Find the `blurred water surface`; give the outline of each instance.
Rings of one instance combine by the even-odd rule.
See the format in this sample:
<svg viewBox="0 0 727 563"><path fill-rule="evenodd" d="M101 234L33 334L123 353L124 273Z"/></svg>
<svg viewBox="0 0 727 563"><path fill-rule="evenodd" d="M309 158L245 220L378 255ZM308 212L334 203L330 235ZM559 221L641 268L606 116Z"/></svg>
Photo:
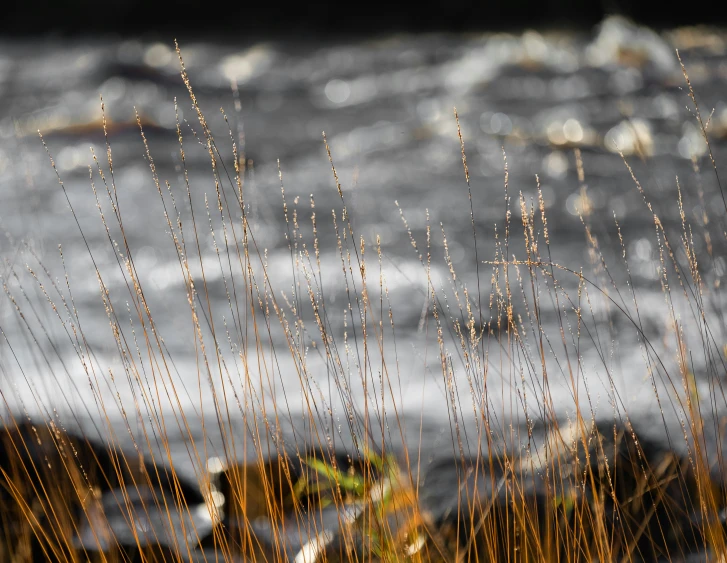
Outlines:
<svg viewBox="0 0 727 563"><path fill-rule="evenodd" d="M510 252L524 259L518 193L531 203L539 178L547 212L553 260L576 270L592 264L583 224L589 224L631 305L614 218L621 226L644 329L657 343L668 338L668 322L659 273L660 258L653 218L618 152L627 158L664 226L677 242L681 228L675 178L679 177L687 218L712 236L711 256L701 235L693 237L703 262L709 307L719 311L723 300L719 286L726 273L723 201L675 51L679 49L708 127L718 170L727 162L726 34L704 27L657 33L613 17L591 33L530 31L514 34L392 36L348 43L272 41L253 45L190 42L181 46L187 72L230 172L233 160L225 113L248 170L245 177L246 210L259 248L266 249L269 271L280 297L308 299L303 279L294 277L280 186L280 168L290 220L294 210L311 249L310 196L314 197L319 226L322 276L331 328L341 340L348 303L330 211L342 211L321 134L325 131L355 229L368 244L369 274L378 283L377 235L385 252L382 264L396 324L396 338L385 341L401 414L416 420L425 411L425 442L433 449L451 441L447 419L447 396L428 299L431 288L418 255L425 251L427 222L432 227L432 278L435 290L449 290L442 231L459 281L476 294L477 273L468 194L453 108L457 107L467 156L479 260L494 259L496 223L501 238L506 217L504 150L512 216ZM170 182L186 225L190 217L176 131L175 97L182 122L188 172L211 299L210 310L234 325L204 206L208 196L218 245L222 245L214 182L199 123L182 80L173 42L113 41L55 42L0 41L0 250L3 279L25 316L20 317L11 299L0 299L0 320L6 339L0 346L1 379L6 406L36 413L49 407L92 417L104 395L111 419L121 419L113 404L134 400L134 384L126 385L90 256L102 272L122 322L128 326L128 289L100 218L89 178L89 167L107 219L112 212L89 147L107 170L99 94L103 95L123 225L156 325L173 360L183 406L211 416L212 394L199 376L199 358L182 276L134 114L138 112L160 179ZM583 342L578 372L585 375L597 416L610 416L620 400L634 416L654 417L659 411L640 342L626 316L614 314L603 322L594 296L599 337ZM91 386L63 326L26 264L53 294L38 259L66 291L57 245L61 244L76 308L99 369ZM499 361L487 379L495 411L521 421L522 394L539 397L537 380L514 373ZM270 360L271 394L285 400L292 427L305 407L299 375L285 348ZM312 345L316 331L311 320L307 354L310 384L341 426L347 412L332 390L329 366ZM574 402L555 342L550 352L556 401L567 416ZM42 131L75 212L73 217L36 131ZM715 388L705 363L695 356L693 370L708 394ZM481 265L482 305L489 303L491 266ZM557 313L543 316L544 332L560 341ZM574 148L581 149L586 178L579 182ZM712 317L716 341L722 337L720 315ZM469 404L467 380L461 375L462 404ZM667 407L665 417L675 421L681 416L678 407ZM362 383L352 383L354 399L363 402ZM673 343L665 343L665 360L673 360ZM399 211L419 246L414 250ZM420 441L416 425L410 439ZM684 324L694 323L685 309Z"/></svg>

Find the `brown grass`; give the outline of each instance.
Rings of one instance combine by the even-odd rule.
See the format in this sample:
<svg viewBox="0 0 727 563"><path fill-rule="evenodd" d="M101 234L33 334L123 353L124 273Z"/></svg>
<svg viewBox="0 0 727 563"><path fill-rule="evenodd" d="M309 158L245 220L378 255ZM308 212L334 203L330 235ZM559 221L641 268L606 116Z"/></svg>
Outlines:
<svg viewBox="0 0 727 563"><path fill-rule="evenodd" d="M595 561L684 560L690 553L711 561L725 558L721 383L725 372L723 336L714 329L714 288L703 277L714 268L708 216L691 225L677 180L681 232L668 233L629 164L623 159L654 225L667 334L661 343L645 331L620 226L614 224L621 264L608 265L591 222L582 156L574 151L581 184L581 215L591 260L586 273L553 262L546 209L539 183L536 201L512 200L504 153L505 218L495 233L495 256L481 257L465 145L455 110L453 134L458 134L469 197L477 287L465 285L450 258L445 226L432 230L428 217L424 241L417 240L401 215L427 281L422 327L425 353L437 357L449 416L452 460L433 473L419 449L405 447L413 430L401 411L396 326L385 274L385 254L378 239L373 246L357 233L328 142L322 138L339 199L331 224L347 298L342 332L333 321L342 309L328 304L318 236L324 219L312 198L307 212L286 200L282 171L280 180L294 285L281 292L248 219L245 190L250 171L230 126L231 157L220 150L197 100L178 48L181 76L197 114L193 140L177 120L182 187L160 180L140 120L139 129L184 284L198 380L196 391L181 388L173 358L156 325L126 233L118 197L110 142L104 159L93 153L89 175L100 217L126 287L129 323L87 244L122 371L102 367L78 317L69 278L59 283L39 260L2 285L41 360L51 367L35 319L43 325L26 293L39 290L67 340L57 346L72 347L93 393L98 439L64 428L63 417L28 383L39 417L4 413L0 470L0 561L112 561ZM619 329L638 344L670 449L638 435L613 378L613 342ZM203 211L194 205L185 154L198 142L207 153L215 191ZM606 379L612 418L599 417L583 352L587 345L595 352ZM228 311L214 310L200 238L211 235ZM440 229L449 287L438 287L431 268ZM553 392L555 379L565 381L573 405L567 422ZM182 436L194 478L175 467L174 436ZM336 421L331 398L315 383L323 368L344 409ZM684 75L717 179L708 133L685 70ZM693 367L696 355L707 368L709 393L700 392ZM279 389L281 364L296 372L298 389ZM452 491L442 511L425 499ZM667 424L666 411L677 413L679 436ZM295 415L290 403L299 395L305 415ZM185 397L200 396L194 413L184 406ZM132 402L122 401L121 387L134 389ZM502 412L493 411L493 399L502 400ZM701 237L706 251L698 252L694 241ZM12 390L0 390L6 407ZM523 247L512 236L522 228ZM18 382L25 375L18 359Z"/></svg>

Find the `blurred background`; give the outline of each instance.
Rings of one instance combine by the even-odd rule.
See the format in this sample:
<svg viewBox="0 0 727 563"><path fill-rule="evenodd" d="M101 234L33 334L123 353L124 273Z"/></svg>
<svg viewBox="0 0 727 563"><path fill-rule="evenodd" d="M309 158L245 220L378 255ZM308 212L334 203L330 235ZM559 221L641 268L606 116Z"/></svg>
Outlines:
<svg viewBox="0 0 727 563"><path fill-rule="evenodd" d="M206 197L215 198L208 153L199 143L199 125L181 76L173 39L179 39L189 77L223 154L232 155L229 128L218 108L223 108L244 162L248 216L281 292L295 289L280 188L279 165L289 207L297 209L310 237L310 195L320 215L322 270L327 281L342 277L330 215L340 205L320 133L325 130L357 232L371 245L378 235L385 253L383 264L396 321L402 407L415 414L425 408L431 419L447 420L439 359L425 348L437 345L426 330L428 282L400 215L400 209L421 249L431 224L435 287L448 287L442 230L461 283L472 289L477 283L470 210L453 107L457 107L467 152L480 261L495 257L495 224L501 231L506 214L504 149L514 222L512 252L523 258L518 193L531 203L540 181L553 245L553 259L573 269L597 267L583 227L589 224L621 287L637 287L642 327L658 343L668 330L659 270L661 260L652 216L618 152L623 152L666 228L679 240L681 228L676 179L678 175L688 219L701 227L694 244L704 256L704 275L715 312L723 306L720 286L727 272L723 234L724 204L675 50L679 49L709 128L718 170L727 162L727 40L720 14L705 7L625 2L577 3L561 0L492 3L422 2L415 5L309 3L204 5L190 2L41 2L6 7L0 23L0 252L10 293L39 315L19 317L11 299L0 300L0 323L7 338L0 353L1 377L17 403L32 411L38 399L81 410L94 401L68 338L29 269L63 279L60 244L80 317L100 365L122 370L101 300L89 248L121 312L126 311L126 286L99 214L89 178L90 146L106 165L99 95L103 95L125 230L158 328L175 359L175 373L194 390L197 365L183 281L135 117L138 111L160 179L168 180L180 203L187 195L176 130L175 99L181 121L193 202L203 211ZM603 335L579 347L595 395L620 389L630 411L648 418L657 407L641 349L628 318L599 311L593 320ZM505 370L493 373L490 385L511 395L523 385L537 394L537 385ZM215 312L229 311L223 278L207 278ZM281 357L274 370L282 388L300 386L295 369ZM73 217L36 132L42 131L75 212ZM346 286L331 280L326 289L330 307L344 309ZM206 231L200 235L204 259L216 264L215 239ZM567 378L552 381L565 412L571 401ZM620 225L629 259L630 281L620 260L622 253L615 221ZM709 390L708 367L695 358L694 372ZM488 301L491 267L482 267L483 303ZM558 335L557 312L544 315L545 328ZM93 174L105 211L110 213L98 173ZM344 331L343 315L336 311L331 329ZM575 148L580 150L586 177L579 178ZM291 411L303 410L302 399L293 397ZM193 406L200 398L193 392L186 397ZM610 414L610 404L605 399L600 412ZM38 322L31 335L27 322Z"/></svg>

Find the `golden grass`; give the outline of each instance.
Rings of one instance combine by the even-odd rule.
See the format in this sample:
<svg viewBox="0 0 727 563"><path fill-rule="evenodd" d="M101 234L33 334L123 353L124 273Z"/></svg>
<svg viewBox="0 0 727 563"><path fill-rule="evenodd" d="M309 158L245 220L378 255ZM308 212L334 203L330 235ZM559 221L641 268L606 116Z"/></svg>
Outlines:
<svg viewBox="0 0 727 563"><path fill-rule="evenodd" d="M444 225L441 232L449 288L438 287L432 272L434 234L428 220L424 243L408 233L427 281L423 334L433 336L450 420L451 460L440 473L428 471L420 451L403 447L410 432L399 406L396 322L384 273L384 249L357 234L328 142L323 139L340 205L332 211L332 228L346 292L343 335L334 325L325 289L319 236L322 220L312 198L305 229L297 202L290 207L280 178L294 286L281 293L249 221L244 189L248 168L230 127L231 158L220 151L194 93L179 49L180 69L199 123L195 136L208 155L215 192L202 217L194 205L185 152L191 143L178 119L177 130L184 185L175 187L159 178L140 120L141 137L184 283L198 379L199 413L186 410L172 357L157 327L124 229L109 138L105 160L94 154L89 176L104 229L127 288L131 329L105 281L106 271L93 264L123 374L100 366L77 314L68 275L64 287L41 264L27 270L63 329L93 392L102 442L65 431L53 405L33 394L41 418L4 414L0 461L0 561L296 561L597 561L684 560L687 554L718 561L726 556L720 407L717 384L726 371L722 335L713 330L712 288L703 277L713 259L707 217L693 226L687 218L678 181L679 239L666 230L626 159L624 163L653 220L665 314L670 325L664 346L645 334L619 223L621 265L608 265L592 226L581 154L574 151L581 184L581 217L591 256L590 275L553 262L546 207L539 184L536 201L511 201L507 163L504 159L505 218L495 235L495 256L480 255L465 143L454 111L469 198L477 285L466 287L451 261ZM612 377L609 343L614 316L622 320L639 346L666 432L665 408L676 412L682 427L670 450L638 436ZM581 346L594 348L610 383L612 420L598 420ZM228 308L223 316L213 306L200 237L211 234ZM171 448L176 432L185 440L197 483L179 475ZM30 333L24 287L3 281L3 289ZM565 380L574 406L567 422L551 391L553 378ZM275 376L282 356L298 377L299 388L281 393ZM315 381L322 366L343 406L336 422L331 401ZM710 376L710 394L699 392L692 366L698 353ZM493 376L507 382L502 412L492 411ZM717 179L708 134L685 70L684 75ZM124 449L114 421L121 418L134 449ZM126 383L134 391L132 403L123 403L118 388ZM289 399L300 395L305 414L293 414ZM440 510L425 499L452 493ZM523 246L515 249L513 233L522 227ZM546 331L546 317L555 318L556 333ZM707 251L697 252L695 238L702 237ZM281 430L290 421L295 439ZM621 282L613 272L620 267L627 277Z"/></svg>

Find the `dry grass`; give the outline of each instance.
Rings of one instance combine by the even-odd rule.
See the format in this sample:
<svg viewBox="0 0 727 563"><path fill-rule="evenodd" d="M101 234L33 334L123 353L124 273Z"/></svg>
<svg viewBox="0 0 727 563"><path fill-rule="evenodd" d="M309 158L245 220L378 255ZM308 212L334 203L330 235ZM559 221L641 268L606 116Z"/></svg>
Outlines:
<svg viewBox="0 0 727 563"><path fill-rule="evenodd" d="M421 326L438 364L450 421L452 462L433 470L418 450L404 447L412 430L401 412L396 327L384 272L385 256L378 239L373 247L356 233L331 151L323 138L339 202L325 231L336 246L346 298L342 331L336 318L342 307L327 304L319 236L324 222L312 198L307 212L287 202L280 176L293 282L291 291L280 291L248 220L245 184L250 172L230 127L231 156L220 150L200 108L178 51L183 80L198 118L194 140L178 121L179 154L185 185L173 187L159 178L140 120L141 135L183 281L198 380L196 391L181 388L172 355L158 330L125 231L117 190L110 143L104 159L94 154L89 174L101 219L126 288L131 324L104 280L108 272L94 264L101 297L122 368L118 373L101 366L78 316L68 275L59 283L39 261L14 285L3 277L3 287L44 362L50 368L24 287L34 283L56 318L87 379L96 404L90 405L102 442L65 431L56 410L28 384L39 418L3 414L0 487L1 561L386 561L613 561L723 559L727 553L723 513L726 503L721 445L725 363L722 334L715 330L714 286L703 277L713 269L710 219L689 223L677 182L681 232L668 232L624 158L654 224L667 334L660 343L645 331L619 225L615 222L621 264L608 265L592 226L587 187L581 188L581 216L591 256L587 274L553 262L545 203L539 185L536 200L512 199L504 160L506 216L495 235L495 256L479 256L472 191L469 195L477 272L477 287L463 283L450 259L445 228L441 227L448 288L432 275L434 231L428 221L424 242L408 234L428 283ZM662 419L672 449L638 436L614 378L613 344L619 331L637 341ZM215 191L203 210L194 207L185 151L199 143L208 154ZM612 416L604 422L582 351L588 346L601 364ZM175 469L172 436L182 436L195 479ZM215 310L208 282L211 267L224 288L227 311ZM553 389L554 380L565 381L572 406L568 422ZM278 378L282 357L300 385L281 390ZM217 264L204 261L201 238L212 235ZM699 389L693 368L697 355L707 374L708 392ZM324 369L341 410L316 382ZM709 138L685 71L696 118L709 147ZM465 146L455 111L466 184L470 183ZM680 434L669 433L666 412L675 412ZM198 393L200 408L191 413L182 399ZM300 397L304 415L292 412L293 397ZM122 400L121 386L134 390L131 401ZM580 153L575 152L581 183L585 174ZM523 245L515 242L514 231L522 229ZM11 390L0 390L7 407Z"/></svg>

